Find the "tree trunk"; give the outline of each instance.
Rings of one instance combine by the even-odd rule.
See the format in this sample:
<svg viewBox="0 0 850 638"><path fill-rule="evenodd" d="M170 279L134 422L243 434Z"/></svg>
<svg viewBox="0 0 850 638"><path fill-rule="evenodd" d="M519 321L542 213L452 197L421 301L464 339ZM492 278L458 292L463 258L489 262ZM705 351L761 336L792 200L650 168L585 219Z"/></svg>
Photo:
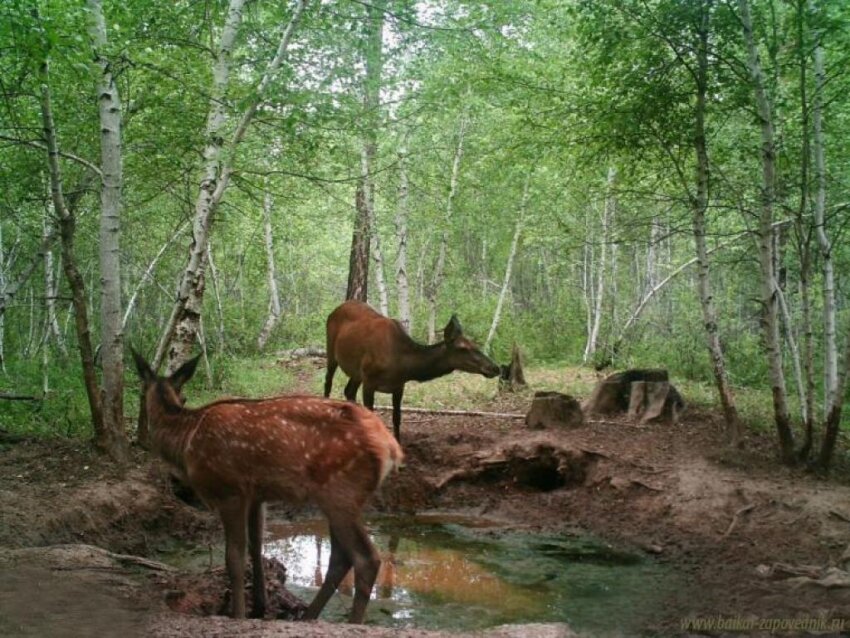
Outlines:
<svg viewBox="0 0 850 638"><path fill-rule="evenodd" d="M375 277L379 294L379 310L385 316L389 316L389 301L388 292L384 269L384 261L375 209L374 185L368 174L370 163L368 159L368 154L364 147L363 158L363 167L365 178L370 187L366 190L370 195L367 202L367 212L369 216L369 224L372 256L375 263Z"/></svg>
<svg viewBox="0 0 850 638"><path fill-rule="evenodd" d="M121 102L108 59L103 55L107 44L106 25L101 0L88 0L91 22L89 31L93 42L95 61L100 73L96 84L100 119L102 180L99 254L101 285L101 339L103 430L104 437L100 444L114 460L124 461L127 457L128 442L124 426L123 406L124 390L123 340L121 304L120 251L120 222L122 189Z"/></svg>
<svg viewBox="0 0 850 638"><path fill-rule="evenodd" d="M372 245L374 249L376 265L380 270L376 275L380 296L381 312L388 314L386 286L383 270L383 260L374 216L375 191L372 174L377 154L377 138L380 125L380 95L383 58L382 49L385 0L379 0L366 6L367 14L367 29L363 51L365 74L363 85L364 125L361 155L361 174L355 192L355 217L349 266L349 276L346 298L368 302L369 263Z"/></svg>
<svg viewBox="0 0 850 638"><path fill-rule="evenodd" d="M103 415L100 394L98 386L91 341L84 281L76 265L74 242L76 220L71 210L67 207L63 191L62 178L59 162L59 152L52 110L49 83L49 65L46 59L40 68L41 90L41 111L44 133L47 145L47 154L50 177L52 202L59 219L59 224L64 272L70 287L74 308L75 324L86 392L91 414L95 443L99 445L106 439L103 424Z"/></svg>
<svg viewBox="0 0 850 638"><path fill-rule="evenodd" d="M261 352L264 349L270 335L279 320L282 311L276 279L276 274L271 216L272 198L270 193L266 192L264 197L263 210L263 221L266 257L267 261L267 275L269 290L269 314L258 337L258 348Z"/></svg>
<svg viewBox="0 0 850 638"><path fill-rule="evenodd" d="M48 341L52 338L63 357L67 357L68 353L58 322L56 311L56 298L58 294L58 288L54 271L53 256L52 250L48 248L44 253L45 299L46 323L45 348ZM52 231L48 225L48 221L45 217L43 224L42 244Z"/></svg>
<svg viewBox="0 0 850 638"><path fill-rule="evenodd" d="M748 0L738 0L745 44L747 51L747 66L753 86L761 130L762 196L758 227L764 341L769 365L775 421L781 457L784 463L791 464L795 461L794 442L787 402L787 393L783 371L773 247L773 211L775 195L775 148L772 113L764 84L763 74L754 37L749 4Z"/></svg>
<svg viewBox="0 0 850 638"><path fill-rule="evenodd" d="M396 260L396 283L398 294L398 309L399 321L408 334L412 332L412 321L410 307L409 284L407 274L408 211L409 197L409 187L406 163L407 148L404 142L398 152L399 168L399 189L398 202L395 221L398 249Z"/></svg>
<svg viewBox="0 0 850 638"><path fill-rule="evenodd" d="M836 389L838 377L838 363L836 337L836 313L835 280L832 256L832 245L826 233L825 214L826 181L825 160L825 150L823 134L823 91L826 80L822 35L819 29L814 29L815 42L813 54L814 62L815 90L812 99L812 109L813 131L812 142L815 167L816 194L814 211L815 221L815 233L821 256L823 275L824 356L825 412L829 412L836 401ZM809 6L815 11L815 2L811 1Z"/></svg>
<svg viewBox="0 0 850 638"><path fill-rule="evenodd" d="M217 319L217 353L223 353L226 343L226 337L224 315L222 303L221 288L218 270L215 264L212 244L208 242L207 251L207 256L213 288ZM242 270L242 262L240 259L240 267L237 279L241 282ZM240 308L242 308L242 304L241 285L240 288ZM244 318L244 312L242 316Z"/></svg>
<svg viewBox="0 0 850 638"><path fill-rule="evenodd" d="M701 9L697 55L694 147L696 158L696 195L692 200L692 224L697 260L697 290L702 312L707 347L712 364L713 373L725 419L727 440L733 448L741 445L742 427L737 411L734 395L728 379L711 285L709 256L706 241L706 216L710 194L710 169L705 130L706 98L708 87L708 57L709 9L708 3L703 2Z"/></svg>
<svg viewBox="0 0 850 638"><path fill-rule="evenodd" d="M796 13L797 27L797 47L800 71L799 80L801 119L800 126L801 136L800 197L796 221L797 246L800 263L799 288L801 310L802 360L803 373L805 380L805 399L802 407L804 434L804 439L797 457L802 461L808 459L813 446L813 434L815 414L814 337L813 332L811 294L812 254L810 224L806 219L809 206L810 185L809 180L811 156L809 102L807 94L807 85L808 50L805 40L805 0L798 0Z"/></svg>
<svg viewBox="0 0 850 638"><path fill-rule="evenodd" d="M230 0L227 16L214 63L212 86L210 92L210 108L206 128L205 167L196 202L193 230L193 243L188 262L182 277L174 307L161 339L152 366L156 369L160 366L167 350L169 358L165 373L170 374L188 359L196 339L205 287L206 252L211 225L218 206L229 184L235 152L242 140L271 82L276 76L285 55L295 28L304 9L305 0L298 0L292 17L281 37L275 56L268 66L227 145L228 154L224 154L225 145L223 131L226 120L225 97L229 79L232 50L242 16L245 0Z"/></svg>
<svg viewBox="0 0 850 638"><path fill-rule="evenodd" d="M524 221L528 201L530 176L529 174L526 178L518 214L503 281L490 329L483 348L484 352L489 352L491 344L500 320L503 304L510 285L514 262Z"/></svg>
<svg viewBox="0 0 850 638"><path fill-rule="evenodd" d="M368 270L370 255L370 243L369 218L366 200L366 187L361 176L355 191L355 217L349 263L349 273L346 294L346 298L366 302L368 301Z"/></svg>
<svg viewBox="0 0 850 638"><path fill-rule="evenodd" d="M8 265L5 250L2 231L2 224L0 224L0 299L5 298L6 284L6 270ZM5 358L5 332L4 313L0 312L0 372L7 374Z"/></svg>
<svg viewBox="0 0 850 638"><path fill-rule="evenodd" d="M452 220L454 199L457 192L460 166L463 154L463 145L467 124L467 111L465 110L460 121L458 136L452 167L449 192L447 200L437 259L435 265L432 281L426 287L426 294L428 305L428 343L432 344L436 342L436 310L438 293L443 280L446 260L449 228Z"/></svg>
<svg viewBox="0 0 850 638"><path fill-rule="evenodd" d="M610 240L612 219L614 212L615 205L613 189L616 178L616 170L613 166L608 170L606 200L603 208L602 225L602 239L599 259L597 265L597 279L594 289L594 305L591 312L592 320L582 361L587 362L596 352L602 317L605 282L607 275L607 251Z"/></svg>

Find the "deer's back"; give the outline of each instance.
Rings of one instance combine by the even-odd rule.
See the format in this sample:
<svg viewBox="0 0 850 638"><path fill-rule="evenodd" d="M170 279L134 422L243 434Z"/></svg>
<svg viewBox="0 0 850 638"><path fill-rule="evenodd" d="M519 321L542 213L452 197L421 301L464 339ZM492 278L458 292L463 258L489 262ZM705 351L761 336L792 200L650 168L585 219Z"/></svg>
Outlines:
<svg viewBox="0 0 850 638"><path fill-rule="evenodd" d="M387 472L401 462L402 454L395 440L378 417L362 407L346 402L307 396L292 396L252 401L227 399L198 410L198 427L188 442L184 456L187 479L200 496L212 504L235 495L264 500L281 500L300 503L311 498L344 498L363 501L376 489Z"/></svg>
<svg viewBox="0 0 850 638"><path fill-rule="evenodd" d="M399 344L407 337L398 322L382 315L364 303L356 301L346 301L330 314L327 325L328 352L349 377L360 379L365 368L380 371L389 371L398 356Z"/></svg>

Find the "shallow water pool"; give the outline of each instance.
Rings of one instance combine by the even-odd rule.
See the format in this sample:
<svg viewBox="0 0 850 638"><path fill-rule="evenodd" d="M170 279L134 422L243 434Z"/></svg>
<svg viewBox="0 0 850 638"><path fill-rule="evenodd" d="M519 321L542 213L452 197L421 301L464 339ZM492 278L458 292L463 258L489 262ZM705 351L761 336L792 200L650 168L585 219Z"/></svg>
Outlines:
<svg viewBox="0 0 850 638"><path fill-rule="evenodd" d="M488 520L430 515L413 517L373 519L367 526L383 561L367 614L367 623L391 627L414 627L426 629L472 630L510 623L567 622L576 630L602 634L632 634L663 608L664 598L673 590L669 571L645 555L617 550L603 542L584 535L544 534L507 530ZM281 561L287 568L287 587L309 602L321 583L328 564L330 545L325 521L269 523L264 553ZM323 620L344 621L353 596L353 573L349 574L322 614Z"/></svg>

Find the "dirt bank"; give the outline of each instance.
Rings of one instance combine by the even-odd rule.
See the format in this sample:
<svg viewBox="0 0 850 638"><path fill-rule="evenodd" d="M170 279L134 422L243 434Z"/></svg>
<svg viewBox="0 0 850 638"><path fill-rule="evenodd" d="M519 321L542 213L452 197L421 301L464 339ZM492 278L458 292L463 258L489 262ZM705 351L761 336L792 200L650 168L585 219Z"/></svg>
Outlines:
<svg viewBox="0 0 850 638"><path fill-rule="evenodd" d="M680 634L683 618L734 617L757 619L817 618L850 620L850 587L841 586L841 571L823 572L825 566L843 567L842 556L850 543L850 487L776 466L768 438L750 437L745 452L719 455L721 432L717 414L690 409L677 426L639 426L614 420L596 421L571 431L527 431L519 420L479 416L406 415L402 435L408 463L401 473L389 479L375 507L384 511L455 511L483 515L531 530L585 529L623 546L642 549L683 575L683 584L644 629L647 634ZM164 467L137 450L128 469L116 470L78 442L26 439L0 442L0 557L6 577L0 589L0 634L30 635L80 635L73 627L122 626L122 634L200 636L233 634L234 627L227 619L190 616L169 612L163 567L136 558L157 556L183 539L198 544L216 541L222 536L216 519L176 497ZM322 623L308 625L247 621L239 627L249 635L338 635L340 628ZM489 408L503 411L520 410L528 403L525 395L497 399ZM538 626L513 635L570 635L565 626ZM39 599L52 611L36 617L20 601ZM366 628L356 635L376 637L390 634L386 629ZM437 635L412 630L400 636ZM82 543L102 549L80 549Z"/></svg>

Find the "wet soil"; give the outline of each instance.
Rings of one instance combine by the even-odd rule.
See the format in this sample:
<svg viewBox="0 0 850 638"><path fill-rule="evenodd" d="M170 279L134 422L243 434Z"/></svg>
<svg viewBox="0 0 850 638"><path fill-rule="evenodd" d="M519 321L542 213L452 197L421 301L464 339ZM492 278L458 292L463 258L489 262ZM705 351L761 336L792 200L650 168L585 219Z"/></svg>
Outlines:
<svg viewBox="0 0 850 638"><path fill-rule="evenodd" d="M647 635L686 635L683 618L789 619L798 618L846 619L850 629L850 588L804 578L788 578L788 567L810 566L809 574L827 566L847 567L842 558L850 543L850 486L839 476L828 481L777 465L770 436L750 435L743 450L724 451L720 412L690 408L677 425L640 426L618 419L592 420L576 430L527 430L521 419L488 416L405 414L401 432L407 466L388 479L372 507L379 513L453 512L499 520L508 528L546 532L582 529L628 550L640 549L683 576L664 609L648 617L642 632ZM223 581L220 569L196 584L188 573L155 561L175 548L221 544L221 526L212 514L179 498L164 465L136 449L127 468L115 468L79 440L0 438L0 635L100 635L99 627L120 627L122 635L185 636L244 635L265 636L434 636L434 632L341 627L333 624L241 621L238 630L228 618L197 615L216 611ZM531 395L506 393L479 409L503 412L525 412ZM571 635L565 626L540 625L490 631L489 635ZM269 516L284 519L292 513L276 506Z"/></svg>

